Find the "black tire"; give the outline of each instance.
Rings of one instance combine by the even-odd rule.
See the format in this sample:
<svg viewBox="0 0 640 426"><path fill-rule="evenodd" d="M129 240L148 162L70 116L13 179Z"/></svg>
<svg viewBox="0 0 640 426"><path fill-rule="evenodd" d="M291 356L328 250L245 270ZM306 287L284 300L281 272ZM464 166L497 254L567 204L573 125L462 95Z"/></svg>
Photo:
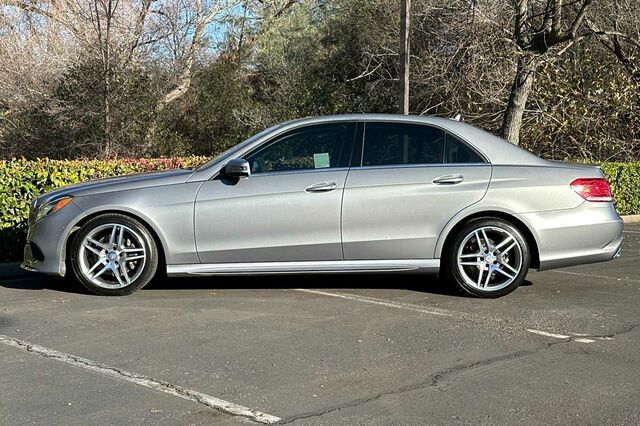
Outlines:
<svg viewBox="0 0 640 426"><path fill-rule="evenodd" d="M470 221L461 228L445 248L445 258L443 263L445 275L449 282L456 284L463 291L474 296L484 298L497 298L510 293L523 283L528 271L531 260L530 250L526 240L520 231L510 223L502 219L494 218L478 218ZM461 246L465 241L472 247L478 240L474 237L467 239L474 231L489 227L494 229L489 235L498 235L501 230L509 233L519 245L521 251L514 253L514 259L510 262L515 262L516 256L520 256L521 262L519 272L515 274L507 269L496 261L492 262L506 272L515 276L512 281L501 288L498 284L494 290L484 290L468 283L460 270L482 273L486 273L485 277L491 275L487 280L497 280L504 275L497 271L492 274L490 269L483 269L475 266L459 267L458 262L458 256ZM486 258L479 256L475 259L484 264ZM494 253L499 253L499 250L488 251L487 257ZM505 282L512 278L504 278ZM509 254L506 254L507 264ZM488 284L485 288L492 288ZM495 242L495 247L500 242ZM467 279L472 278L467 274ZM494 243L490 236L489 240ZM483 239L481 235L481 245Z"/></svg>
<svg viewBox="0 0 640 426"><path fill-rule="evenodd" d="M153 237L147 228L143 224L127 215L115 213L106 213L93 218L84 224L75 234L70 248L69 259L70 265L77 280L87 289L95 294L109 296L119 296L128 295L144 287L153 279L157 271L159 258L158 250ZM132 231L138 239L131 237L136 242L130 246L135 250L139 246L145 250L143 254L146 256L141 264L135 261L120 261L117 271L124 267L125 271L134 272L135 279L127 274L127 279L131 278L131 282L127 284L123 273L118 274L125 284L117 288L107 288L105 284L99 285L89 279L82 270L83 261L87 265L88 259L82 260L82 256L94 256L92 263L99 259L98 254L84 250L85 255L81 254L83 244L88 235L106 225L114 225L123 226L128 231ZM108 269L100 279L105 281L111 277L116 280L116 273ZM110 263L108 259L102 259L102 265L98 265L98 270L103 265ZM134 265L130 271L127 265ZM130 238L126 243L131 244Z"/></svg>

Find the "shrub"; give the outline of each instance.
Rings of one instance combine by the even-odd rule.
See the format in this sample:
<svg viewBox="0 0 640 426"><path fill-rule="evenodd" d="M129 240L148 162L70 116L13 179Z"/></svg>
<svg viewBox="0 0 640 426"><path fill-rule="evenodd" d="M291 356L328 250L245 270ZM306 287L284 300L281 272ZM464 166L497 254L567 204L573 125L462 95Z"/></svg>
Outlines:
<svg viewBox="0 0 640 426"><path fill-rule="evenodd" d="M33 160L17 159L0 161L0 262L20 260L22 256L22 248L26 235L29 204L32 199L42 194L64 186L89 180L143 172L198 166L206 161L207 157L185 157L178 158L132 159L128 158L109 160L53 160L47 159Z"/></svg>
<svg viewBox="0 0 640 426"><path fill-rule="evenodd" d="M606 163L599 164L611 187L614 203L619 214L621 215L636 214L640 214L640 162L614 162Z"/></svg>
<svg viewBox="0 0 640 426"><path fill-rule="evenodd" d="M23 159L0 161L0 261L15 261L21 259L26 234L29 205L31 200L39 195L60 187L88 180L135 173L186 167L194 167L206 162L206 157L173 158L94 160L57 160L43 159L31 161ZM620 214L640 214L640 161L627 163L601 163L600 165L611 186L615 205Z"/></svg>

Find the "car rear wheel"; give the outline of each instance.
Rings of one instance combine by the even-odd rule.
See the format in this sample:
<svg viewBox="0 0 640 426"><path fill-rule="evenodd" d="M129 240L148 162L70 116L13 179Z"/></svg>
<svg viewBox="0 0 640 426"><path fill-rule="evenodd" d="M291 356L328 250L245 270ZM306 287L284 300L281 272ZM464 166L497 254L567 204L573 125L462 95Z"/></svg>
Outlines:
<svg viewBox="0 0 640 426"><path fill-rule="evenodd" d="M485 219L473 220L462 228L448 248L446 271L450 279L456 283L463 290L475 296L489 298L503 296L515 290L524 280L530 265L530 252L526 240L518 229L508 222L501 219Z"/></svg>
<svg viewBox="0 0 640 426"><path fill-rule="evenodd" d="M73 272L82 285L92 292L101 295L127 295L145 286L155 275L158 264L158 252L153 238L144 225L129 216L114 213L97 216L85 223L77 233L72 243L70 261Z"/></svg>

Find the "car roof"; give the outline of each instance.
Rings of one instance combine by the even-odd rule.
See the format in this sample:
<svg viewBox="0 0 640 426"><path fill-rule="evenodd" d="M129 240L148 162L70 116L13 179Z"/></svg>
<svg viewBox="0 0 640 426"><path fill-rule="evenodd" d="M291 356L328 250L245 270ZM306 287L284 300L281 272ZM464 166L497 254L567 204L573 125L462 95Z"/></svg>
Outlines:
<svg viewBox="0 0 640 426"><path fill-rule="evenodd" d="M463 122L443 117L390 114L378 114L363 113L359 114L346 114L310 117L293 120L284 123L278 128L282 130L314 124L349 121L366 122L392 122L430 125L441 128L460 138L484 154L492 164L519 165L548 165L547 161L484 130Z"/></svg>

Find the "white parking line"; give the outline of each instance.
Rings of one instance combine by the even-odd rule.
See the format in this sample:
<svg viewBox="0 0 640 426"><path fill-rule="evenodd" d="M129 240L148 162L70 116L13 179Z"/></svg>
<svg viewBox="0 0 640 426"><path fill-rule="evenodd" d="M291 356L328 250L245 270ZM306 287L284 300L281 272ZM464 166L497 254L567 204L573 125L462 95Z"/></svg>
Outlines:
<svg viewBox="0 0 640 426"><path fill-rule="evenodd" d="M572 341L583 343L593 343L596 341L592 338L580 337L581 336L586 336L583 334L579 334L567 335L554 333L533 329L525 329L529 332L535 334L558 339L572 339ZM594 339L603 340L613 340L613 337L597 337Z"/></svg>
<svg viewBox="0 0 640 426"><path fill-rule="evenodd" d="M263 424L272 424L282 420L278 417L267 414L230 402L199 392L137 374L122 370L90 360L61 352L8 336L0 335L0 343L51 359L107 376L166 393L170 395L202 404L206 406L232 415L244 417Z"/></svg>
<svg viewBox="0 0 640 426"><path fill-rule="evenodd" d="M640 234L640 231L634 231L628 230L624 230L623 233L639 234Z"/></svg>
<svg viewBox="0 0 640 426"><path fill-rule="evenodd" d="M624 278L620 278L598 275L588 274L569 271L562 271L553 270L549 271L546 272L548 272L573 275L586 277L606 279L619 281L632 282L640 283L640 280L630 278L626 277Z"/></svg>
<svg viewBox="0 0 640 426"><path fill-rule="evenodd" d="M402 309L422 313L440 316L449 317L460 319L465 319L461 314L443 309L428 309L415 305L398 302L393 302L375 298L344 293L330 292L317 290L305 289L292 289L295 291L350 300L388 307ZM589 338L588 335L580 334L574 334L568 335L555 333L532 329L524 328L528 332L539 335L559 339L569 339L574 342L585 343L593 343L597 340L614 340L609 337L601 337Z"/></svg>
<svg viewBox="0 0 640 426"><path fill-rule="evenodd" d="M594 341L595 340L584 338L574 338L573 341L583 343L593 343Z"/></svg>
<svg viewBox="0 0 640 426"><path fill-rule="evenodd" d="M573 336L566 335L554 333L533 329L525 329L529 332L535 334L558 339L569 339L573 338L574 341L582 343L594 343L596 340L579 337L576 338Z"/></svg>
<svg viewBox="0 0 640 426"><path fill-rule="evenodd" d="M329 292L316 290L304 289L292 289L301 292L338 298L357 301L377 305L407 310L420 313L448 317L460 317L455 313L444 309L434 308L429 309L416 305L399 302L386 301L386 300L369 297L350 294Z"/></svg>
<svg viewBox="0 0 640 426"><path fill-rule="evenodd" d="M554 333L542 331L541 330L529 329L525 329L529 332L535 334L541 335L546 337L550 337L560 339L569 339L571 336Z"/></svg>

